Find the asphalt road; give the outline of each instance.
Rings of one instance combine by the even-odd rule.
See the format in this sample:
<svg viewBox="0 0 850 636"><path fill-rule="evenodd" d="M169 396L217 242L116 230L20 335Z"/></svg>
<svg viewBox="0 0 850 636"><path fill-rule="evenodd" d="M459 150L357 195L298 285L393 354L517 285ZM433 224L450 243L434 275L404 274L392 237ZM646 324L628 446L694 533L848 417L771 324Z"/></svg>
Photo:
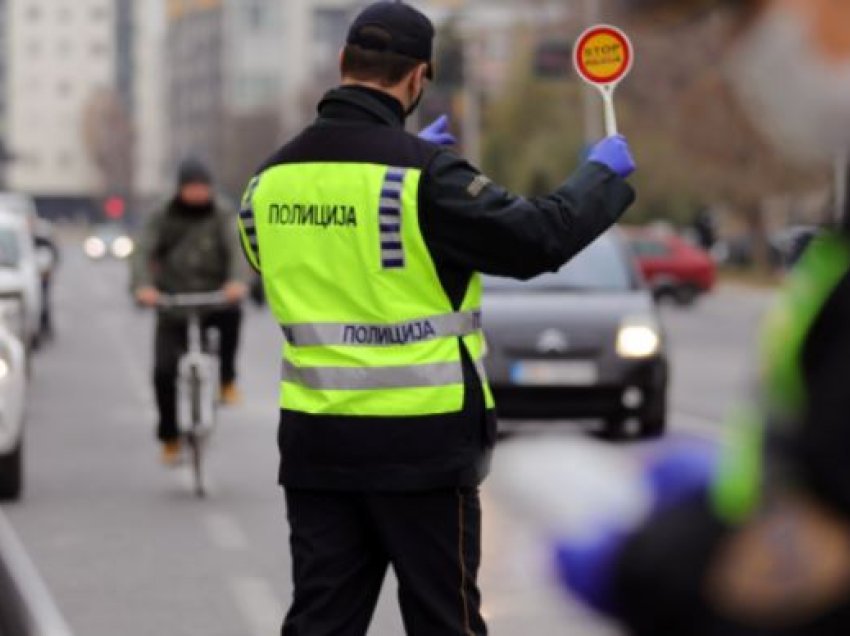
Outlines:
<svg viewBox="0 0 850 636"><path fill-rule="evenodd" d="M120 263L91 263L69 247L57 291L59 337L35 361L26 443L27 483L24 502L4 508L77 636L190 636L269 636L276 633L290 593L285 514L281 492L276 484L276 384L278 368L278 329L262 311L248 308L241 368L244 405L225 411L209 455L213 496L201 502L192 495L188 472L160 468L153 438L154 415L149 380L153 316L133 309L126 296L126 267ZM737 398L746 395L757 321L770 299L765 292L725 288L690 310L664 309L673 355L673 429L703 436L716 435L725 410ZM494 636L567 633L577 636L604 636L618 633L567 603L548 581L546 551L532 531L502 507L485 489L485 554L481 580L487 613ZM403 634L392 587L389 581L370 634L389 636Z"/></svg>

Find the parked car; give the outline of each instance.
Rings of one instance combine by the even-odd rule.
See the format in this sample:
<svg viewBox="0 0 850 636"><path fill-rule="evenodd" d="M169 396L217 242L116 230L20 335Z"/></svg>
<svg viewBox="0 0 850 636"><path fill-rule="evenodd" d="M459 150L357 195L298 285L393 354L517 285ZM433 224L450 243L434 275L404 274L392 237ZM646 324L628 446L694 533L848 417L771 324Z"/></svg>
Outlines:
<svg viewBox="0 0 850 636"><path fill-rule="evenodd" d="M652 289L656 299L661 300L668 298L683 306L691 305L700 295L711 291L716 283L716 264L709 253L672 233L634 232L629 237L631 246L643 275Z"/></svg>
<svg viewBox="0 0 850 636"><path fill-rule="evenodd" d="M20 497L23 484L23 447L26 391L27 387L27 354L23 343L2 319L0 323L0 500L14 500ZM14 302L23 303L22 295L0 294L0 300L7 305Z"/></svg>
<svg viewBox="0 0 850 636"><path fill-rule="evenodd" d="M30 225L33 230L37 220L37 209L33 199L29 196L21 193L13 192L0 192L0 210L14 214L26 220Z"/></svg>
<svg viewBox="0 0 850 636"><path fill-rule="evenodd" d="M773 233L769 238L769 245L772 257L775 253L772 264L788 269L799 260L802 254L821 229L818 225L792 225Z"/></svg>
<svg viewBox="0 0 850 636"><path fill-rule="evenodd" d="M602 236L557 273L545 274L527 282L491 277L485 277L484 324L488 347L485 365L495 393L500 420L513 420L511 428L521 427L524 420L580 419L602 419L604 436L621 437L631 421L636 421L640 437L660 437L666 429L668 364L663 331L653 298L640 275L627 246L617 232Z"/></svg>
<svg viewBox="0 0 850 636"><path fill-rule="evenodd" d="M9 324L10 328L21 340L27 350L37 347L41 327L42 293L41 273L36 255L33 236L30 222L23 216L6 210L0 202L0 294L19 294L22 299L20 306L10 310L0 298L0 315L12 310L16 315L15 319Z"/></svg>
<svg viewBox="0 0 850 636"><path fill-rule="evenodd" d="M132 254L135 248L133 240L124 225L109 223L94 225L84 242L83 246L85 254L92 260L98 261L109 257L121 260L129 258Z"/></svg>

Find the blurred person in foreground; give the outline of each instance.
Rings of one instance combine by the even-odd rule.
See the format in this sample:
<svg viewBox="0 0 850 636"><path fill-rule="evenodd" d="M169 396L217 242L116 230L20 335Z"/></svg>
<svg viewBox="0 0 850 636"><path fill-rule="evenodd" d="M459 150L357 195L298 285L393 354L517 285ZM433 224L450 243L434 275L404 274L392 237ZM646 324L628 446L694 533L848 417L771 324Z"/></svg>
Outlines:
<svg viewBox="0 0 850 636"><path fill-rule="evenodd" d="M247 271L232 220L233 212L216 202L211 173L201 162L189 158L179 166L178 192L165 208L150 217L139 240L132 264L132 285L137 302L148 307L156 307L162 293L171 294L223 291L232 307L209 312L203 321L204 329L215 328L220 333L221 399L224 404L236 404L240 398L236 382L236 360L242 316L240 304L247 293ZM155 341L154 385L159 416L157 435L162 444L162 461L170 466L179 461L181 454L180 436L176 419L176 383L178 362L187 345L187 320L180 312L162 310L157 317Z"/></svg>
<svg viewBox="0 0 850 636"><path fill-rule="evenodd" d="M643 463L643 495L648 503L643 514L596 516L595 529L558 534L558 567L565 583L591 606L623 623L634 636L837 636L850 634L850 390L850 211L848 206L836 221L811 241L790 275L763 329L759 386L755 400L727 423L731 438L715 460L713 450L670 446ZM848 149L850 140L850 4L817 0L736 3L751 9L746 27L739 35L733 79L746 103L758 106L759 122L781 147L792 141L794 152L813 159ZM696 3L657 2L673 15Z"/></svg>
<svg viewBox="0 0 850 636"><path fill-rule="evenodd" d="M635 168L624 138L603 139L580 168L551 195L530 199L511 194L439 144L452 142L443 117L417 136L404 132L405 119L416 109L432 75L433 24L422 14L404 3L380 2L367 7L352 23L341 58L342 86L329 91L319 103L317 121L268 160L249 185L239 217L245 251L252 265L262 273L269 304L285 335L279 440L281 453L280 482L285 488L293 561L294 597L282 630L283 635L366 634L388 567L396 572L402 616L409 635L485 635L477 578L480 556L481 513L478 488L487 473L496 434L494 404L481 364L484 348L480 314L481 272L523 279L556 270L616 222L633 201L634 192L624 180Z"/></svg>

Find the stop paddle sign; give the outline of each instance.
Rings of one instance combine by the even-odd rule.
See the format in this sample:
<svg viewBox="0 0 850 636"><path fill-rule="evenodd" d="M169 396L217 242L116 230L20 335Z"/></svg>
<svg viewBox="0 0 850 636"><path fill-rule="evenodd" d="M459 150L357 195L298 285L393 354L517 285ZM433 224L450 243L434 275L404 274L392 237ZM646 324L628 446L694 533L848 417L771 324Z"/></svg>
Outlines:
<svg viewBox="0 0 850 636"><path fill-rule="evenodd" d="M573 59L576 70L584 81L596 87L600 92L604 101L606 134L610 136L617 134L617 122L613 96L617 86L631 71L634 60L634 48L629 38L621 29L608 25L598 25L588 29L582 33L576 42L573 53Z"/></svg>

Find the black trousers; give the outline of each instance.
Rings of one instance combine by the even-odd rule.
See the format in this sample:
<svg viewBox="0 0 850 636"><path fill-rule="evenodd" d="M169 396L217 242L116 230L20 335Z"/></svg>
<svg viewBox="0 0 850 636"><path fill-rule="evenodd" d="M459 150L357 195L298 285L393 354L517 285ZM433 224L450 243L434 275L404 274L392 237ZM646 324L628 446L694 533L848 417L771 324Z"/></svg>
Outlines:
<svg viewBox="0 0 850 636"><path fill-rule="evenodd" d="M187 346L187 319L162 314L158 315L155 336L154 385L159 416L158 437L161 441L175 440L179 435L177 423L176 384L179 360ZM220 335L219 341L220 373L222 385L233 382L236 377L235 361L238 348L242 316L241 308L237 307L211 312L205 317L202 324L205 332L212 328L217 329Z"/></svg>
<svg viewBox="0 0 850 636"><path fill-rule="evenodd" d="M487 632L480 610L481 599L477 581L480 558L481 508L477 490L443 490L434 492L375 494L287 490L286 494L293 564L294 598L282 629L282 636L362 636L366 634L389 566L393 567L399 584L398 597L407 636L484 636Z"/></svg>

